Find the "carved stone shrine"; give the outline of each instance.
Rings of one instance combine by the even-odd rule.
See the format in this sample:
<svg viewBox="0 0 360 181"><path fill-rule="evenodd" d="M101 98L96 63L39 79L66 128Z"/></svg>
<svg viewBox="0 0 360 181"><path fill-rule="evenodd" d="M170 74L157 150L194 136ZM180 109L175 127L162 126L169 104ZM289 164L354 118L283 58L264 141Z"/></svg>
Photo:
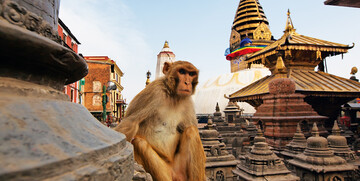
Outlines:
<svg viewBox="0 0 360 181"><path fill-rule="evenodd" d="M254 139L254 145L249 153L242 157L241 156L240 162L237 166L236 170L233 170L237 180L244 181L270 180L275 181L296 181L300 180L299 177L292 175L290 171L286 167L282 160L277 156L270 150L262 133L259 128L257 135Z"/></svg>
<svg viewBox="0 0 360 181"><path fill-rule="evenodd" d="M226 147L225 143L220 142L221 138L219 138L219 133L215 130L211 121L209 121L207 126L205 130L200 130L200 134L205 153L206 157L206 175L209 180L218 181L232 180L234 175L233 176L232 170L235 169L237 162L234 156L226 151Z"/></svg>
<svg viewBox="0 0 360 181"><path fill-rule="evenodd" d="M301 177L302 180L319 180L323 181L330 180L338 180L342 181L347 180L351 180L351 173L355 170L355 166L348 164L343 158L334 155L333 151L328 147L328 142L326 138L319 136L319 130L315 122L312 129L313 136L307 139L307 146L304 152L295 156L293 160L289 160L289 164L294 168L297 176Z"/></svg>

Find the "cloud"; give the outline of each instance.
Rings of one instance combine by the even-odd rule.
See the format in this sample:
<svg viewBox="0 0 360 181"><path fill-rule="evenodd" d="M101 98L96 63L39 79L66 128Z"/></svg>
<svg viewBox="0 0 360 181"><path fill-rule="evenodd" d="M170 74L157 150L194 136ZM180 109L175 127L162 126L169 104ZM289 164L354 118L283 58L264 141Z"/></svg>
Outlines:
<svg viewBox="0 0 360 181"><path fill-rule="evenodd" d="M124 99L130 100L139 92L144 88L146 79L146 73L149 68L153 66L153 54L151 49L145 40L145 36L138 27L136 17L128 7L123 3L118 1L112 0L94 1L96 0L79 0L75 1L67 0L61 0L59 16L81 43L79 47L79 52L86 56L107 56L114 60L124 73L122 80L122 85L125 88L123 92Z"/></svg>

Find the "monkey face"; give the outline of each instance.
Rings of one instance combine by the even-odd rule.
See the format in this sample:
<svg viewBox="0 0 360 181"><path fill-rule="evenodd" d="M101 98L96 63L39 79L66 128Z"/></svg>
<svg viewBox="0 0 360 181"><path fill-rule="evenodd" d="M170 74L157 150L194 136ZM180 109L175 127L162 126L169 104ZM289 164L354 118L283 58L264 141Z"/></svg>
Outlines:
<svg viewBox="0 0 360 181"><path fill-rule="evenodd" d="M197 75L198 74L194 71L190 71L186 69L182 68L181 68L177 71L178 83L176 91L179 96L183 97L192 95L193 87L193 83L194 79Z"/></svg>
<svg viewBox="0 0 360 181"><path fill-rule="evenodd" d="M186 97L191 95L195 92L195 88L198 82L198 78L199 70L193 65L189 62L183 61L177 61L173 63L164 62L163 72L165 76L164 83L167 87L170 93L170 94L175 95L181 97Z"/></svg>

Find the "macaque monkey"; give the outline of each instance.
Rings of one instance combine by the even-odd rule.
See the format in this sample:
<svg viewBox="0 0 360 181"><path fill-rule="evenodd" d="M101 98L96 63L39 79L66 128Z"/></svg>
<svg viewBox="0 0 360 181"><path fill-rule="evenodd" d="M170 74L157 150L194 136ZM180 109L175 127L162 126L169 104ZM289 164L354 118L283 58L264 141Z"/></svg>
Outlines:
<svg viewBox="0 0 360 181"><path fill-rule="evenodd" d="M136 161L143 166L145 170L151 174L154 180L159 181L201 181L205 180L205 161L206 159L197 126L197 122L193 104L190 96L194 93L198 80L199 71L195 66L188 62L184 61L177 61L173 63L165 62L163 69L164 76L154 81L138 94L134 98L130 103L125 118L114 130L124 133L128 141L132 143L134 147L134 156Z"/></svg>

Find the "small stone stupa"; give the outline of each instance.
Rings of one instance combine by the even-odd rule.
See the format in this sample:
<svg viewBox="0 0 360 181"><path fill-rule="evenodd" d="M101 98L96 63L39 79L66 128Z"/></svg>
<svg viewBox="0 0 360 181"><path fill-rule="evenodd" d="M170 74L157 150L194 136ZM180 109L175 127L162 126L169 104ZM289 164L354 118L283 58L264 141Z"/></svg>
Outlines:
<svg viewBox="0 0 360 181"><path fill-rule="evenodd" d="M233 176L232 170L235 169L237 162L234 156L226 151L226 147L225 143L220 142L221 138L219 138L219 132L214 129L211 119L209 119L206 129L200 130L200 134L205 153L206 157L206 176L211 180L232 180Z"/></svg>
<svg viewBox="0 0 360 181"><path fill-rule="evenodd" d="M350 149L347 143L347 141L345 137L340 135L340 129L336 120L334 121L334 125L332 129L332 135L329 135L327 138L329 145L330 149L332 149L333 150L335 155L340 157L344 159L349 163L354 165L358 167L360 165L360 161L357 155L351 150Z"/></svg>
<svg viewBox="0 0 360 181"><path fill-rule="evenodd" d="M285 159L286 160L291 159L296 155L301 153L305 150L307 142L305 137L301 130L300 124L298 122L297 126L296 133L295 133L292 141L288 144L286 146L284 151L280 152L281 154Z"/></svg>
<svg viewBox="0 0 360 181"><path fill-rule="evenodd" d="M304 152L295 156L293 160L289 160L289 165L295 168L296 175L300 177L304 180L348 180L351 172L356 169L353 165L349 164L342 158L334 155L333 151L328 147L328 142L326 138L319 136L319 132L316 123L313 124L312 132L313 136L307 139L307 146Z"/></svg>
<svg viewBox="0 0 360 181"><path fill-rule="evenodd" d="M270 150L260 129L258 129L257 135L254 139L254 145L249 153L242 157L239 164L237 165L237 169L233 171L236 176L236 179L242 181L242 180L253 181L257 180L290 181L297 181L301 179L296 176L292 175L290 171L286 167L279 157L278 157Z"/></svg>
<svg viewBox="0 0 360 181"><path fill-rule="evenodd" d="M227 106L225 107L224 111L225 115L225 119L227 123L235 123L235 119L239 116L240 112L240 108L237 104L236 102L231 102L229 101Z"/></svg>
<svg viewBox="0 0 360 181"><path fill-rule="evenodd" d="M241 152L241 149L243 141L247 138L247 134L244 134L240 126L241 125L232 125L234 124L229 125L229 123L221 117L221 113L218 104L216 106L216 111L214 114L214 124L216 125L216 129L222 137L223 141L226 145L226 150L230 153L234 155L236 157L238 156L237 153ZM232 106L230 107L236 107L237 110L239 108L238 107L234 105L236 104L231 104Z"/></svg>
<svg viewBox="0 0 360 181"><path fill-rule="evenodd" d="M222 114L221 114L219 105L217 102L215 110L216 112L213 113L213 120L214 124L216 124L217 126L221 126L228 125L224 122L226 121L222 118Z"/></svg>

